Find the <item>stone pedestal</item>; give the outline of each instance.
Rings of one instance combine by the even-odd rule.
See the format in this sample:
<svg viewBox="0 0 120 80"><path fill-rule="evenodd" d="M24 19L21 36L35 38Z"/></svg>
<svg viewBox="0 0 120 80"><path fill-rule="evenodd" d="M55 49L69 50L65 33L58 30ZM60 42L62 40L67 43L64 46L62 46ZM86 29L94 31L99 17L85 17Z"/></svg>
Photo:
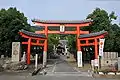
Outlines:
<svg viewBox="0 0 120 80"><path fill-rule="evenodd" d="M83 66L82 63L82 52L81 51L77 51L77 61L78 67L82 67Z"/></svg>
<svg viewBox="0 0 120 80"><path fill-rule="evenodd" d="M43 51L43 67L46 67L47 61L47 51Z"/></svg>
<svg viewBox="0 0 120 80"><path fill-rule="evenodd" d="M19 62L20 60L20 42L12 42L12 62Z"/></svg>

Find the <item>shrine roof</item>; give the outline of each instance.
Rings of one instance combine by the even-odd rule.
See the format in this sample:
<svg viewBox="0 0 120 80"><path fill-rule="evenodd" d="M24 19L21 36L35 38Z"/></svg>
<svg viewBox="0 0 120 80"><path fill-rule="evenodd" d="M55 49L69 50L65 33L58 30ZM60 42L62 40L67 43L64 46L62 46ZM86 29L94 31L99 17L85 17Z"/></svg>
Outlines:
<svg viewBox="0 0 120 80"><path fill-rule="evenodd" d="M93 21L91 19L81 20L43 20L37 19L33 19L32 22L36 22L50 24L79 24L91 22Z"/></svg>
<svg viewBox="0 0 120 80"><path fill-rule="evenodd" d="M18 31L28 36L39 38L45 38L47 37L43 34L35 34L37 33L27 31L22 29L23 30Z"/></svg>
<svg viewBox="0 0 120 80"><path fill-rule="evenodd" d="M85 38L94 37L102 35L106 35L107 33L107 31L103 31L105 30L99 32L87 34L80 35L79 38Z"/></svg>

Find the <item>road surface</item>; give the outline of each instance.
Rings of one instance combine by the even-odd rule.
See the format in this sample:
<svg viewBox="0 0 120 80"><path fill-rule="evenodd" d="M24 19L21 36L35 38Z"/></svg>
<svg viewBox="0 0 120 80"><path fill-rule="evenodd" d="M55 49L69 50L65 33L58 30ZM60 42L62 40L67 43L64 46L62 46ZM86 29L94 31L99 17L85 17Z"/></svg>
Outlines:
<svg viewBox="0 0 120 80"><path fill-rule="evenodd" d="M31 76L31 74L29 73L20 73L22 74L16 73L0 73L0 80L120 80L118 79L114 79L98 78L94 78L87 72L83 72L79 71L73 67L72 67L65 61L65 57L64 56L60 57L60 59L56 59L52 60L54 62L50 64L49 63L46 69L42 71L46 71L48 73L45 75L40 75L40 72L39 74L35 76Z"/></svg>

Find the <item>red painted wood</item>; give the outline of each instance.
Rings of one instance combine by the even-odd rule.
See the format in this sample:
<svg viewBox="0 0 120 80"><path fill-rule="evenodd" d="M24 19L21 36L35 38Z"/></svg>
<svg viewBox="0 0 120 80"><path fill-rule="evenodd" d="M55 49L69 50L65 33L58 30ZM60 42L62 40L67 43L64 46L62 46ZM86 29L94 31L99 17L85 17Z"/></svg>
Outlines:
<svg viewBox="0 0 120 80"><path fill-rule="evenodd" d="M77 26L77 47L79 52L81 50L80 45L79 34L80 36L80 28L81 27Z"/></svg>
<svg viewBox="0 0 120 80"><path fill-rule="evenodd" d="M95 59L98 59L98 50L97 39L95 39Z"/></svg>
<svg viewBox="0 0 120 80"><path fill-rule="evenodd" d="M99 39L100 38L104 38L105 35L104 34L99 36L94 37L84 38L78 38L81 40L92 40L96 38Z"/></svg>
<svg viewBox="0 0 120 80"><path fill-rule="evenodd" d="M28 43L27 56L27 64L30 64L30 56L31 44L31 38L29 38Z"/></svg>
<svg viewBox="0 0 120 80"><path fill-rule="evenodd" d="M99 35L101 36L96 36L88 38L79 38L80 34L89 34L89 31L83 31L79 29L82 27L88 26L92 23L90 22L85 23L73 24L63 24L65 27L76 27L76 30L74 31L66 31L62 33L59 31L49 31L48 28L50 26L57 27L55 26L60 26L61 24L48 24L44 23L34 22L36 26L44 26L45 28L45 30L41 31L36 31L35 33L41 34L45 34L46 36L46 38L41 38L31 37L26 35L22 33L19 33L23 36L22 37L30 39L34 39L38 41L36 43L32 43L30 40L27 42L22 42L22 44L28 44L28 49L27 53L28 51L27 55L28 53L27 60L28 65L30 62L30 44L33 45L45 46L44 47L44 51L48 52L47 51L47 47L48 41L47 43L48 34L76 34L77 36L77 47L78 51L81 51L81 46L91 46L91 45L95 46L95 57L97 60L98 56L98 43L100 42L97 42L97 39L101 38L105 38L103 37L107 34ZM87 42L85 44L81 44L80 42L81 40L85 40ZM45 40L43 44L39 43L39 40ZM92 43L89 43L88 40L96 40Z"/></svg>
<svg viewBox="0 0 120 80"><path fill-rule="evenodd" d="M48 34L60 34L62 32L58 31L49 31L48 29ZM77 31L66 31L62 34L77 34ZM80 34L89 34L89 31L81 31L80 29ZM43 31L37 31L34 33L40 34L44 34L45 33L44 29Z"/></svg>
<svg viewBox="0 0 120 80"><path fill-rule="evenodd" d="M80 30L80 34L89 34L89 31L84 31Z"/></svg>
<svg viewBox="0 0 120 80"><path fill-rule="evenodd" d="M80 44L80 46L94 46L96 44L94 43L91 43L87 44Z"/></svg>
<svg viewBox="0 0 120 80"><path fill-rule="evenodd" d="M104 36L107 34L107 33L97 36L86 38L79 38L80 41L85 40L87 42L82 44L81 43L78 45L83 46L95 46L95 52L94 56L95 54L95 59L98 59L98 49L99 41L98 43L97 39L104 38ZM94 42L93 43L89 43L88 40L94 40Z"/></svg>
<svg viewBox="0 0 120 80"><path fill-rule="evenodd" d="M30 54L31 46L31 45L40 46L45 46L45 44L43 43L39 43L40 40L46 40L46 38L39 38L33 37L26 35L21 32L19 33L22 37L27 38L28 38L28 42L22 42L22 44L27 44L28 45L27 52L27 64L30 64L30 55L31 53ZM30 40L33 39L38 40L36 41L38 42L34 43Z"/></svg>
<svg viewBox="0 0 120 80"><path fill-rule="evenodd" d="M92 23L90 22L86 22L88 23L84 23L74 24L64 24L65 27L71 27L76 26L74 27L78 26L83 27L88 26ZM32 22L37 26L54 26L52 27L56 26L54 27L59 26L62 24L48 24L36 22Z"/></svg>
<svg viewBox="0 0 120 80"><path fill-rule="evenodd" d="M22 44L28 44L28 42L22 42Z"/></svg>
<svg viewBox="0 0 120 80"><path fill-rule="evenodd" d="M47 40L45 40L44 45L44 51L48 52L47 51ZM45 33L47 39L48 37L48 28L49 27L45 26Z"/></svg>
<svg viewBox="0 0 120 80"><path fill-rule="evenodd" d="M20 35L25 38L29 38L37 40L45 40L47 38L39 38L28 36L27 35L20 32L21 34Z"/></svg>
<svg viewBox="0 0 120 80"><path fill-rule="evenodd" d="M44 46L44 42L43 44L41 43L37 44L39 43L32 43L31 41L31 45L33 45L38 46L36 45L40 46ZM22 44L24 44L28 45L28 42L22 42Z"/></svg>

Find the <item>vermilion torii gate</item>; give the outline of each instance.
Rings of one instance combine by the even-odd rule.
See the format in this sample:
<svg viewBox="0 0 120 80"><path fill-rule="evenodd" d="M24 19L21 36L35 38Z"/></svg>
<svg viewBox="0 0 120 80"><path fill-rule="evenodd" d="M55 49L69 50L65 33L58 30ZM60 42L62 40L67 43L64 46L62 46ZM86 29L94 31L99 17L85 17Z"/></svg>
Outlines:
<svg viewBox="0 0 120 80"><path fill-rule="evenodd" d="M46 39L47 40L45 35L43 34L36 34L32 32L29 32L25 30L20 30L19 33L22 37L27 39L27 41L23 41L22 44L29 46L27 48L27 64L30 64L30 56L31 52L30 52L32 44L34 46L43 46L44 48L44 50L46 50L46 46L47 46L45 43ZM33 42L33 40L34 40L34 41Z"/></svg>
<svg viewBox="0 0 120 80"><path fill-rule="evenodd" d="M44 37L44 42L43 47L44 45L43 58L43 66L45 66L47 61L47 47L48 41L47 43L48 34L73 34L77 35L77 47L78 63L78 67L82 67L82 54L81 47L84 46L88 46L92 45L95 46L95 58L98 58L98 48L97 46L99 42L98 40L99 38L103 38L107 33L108 32L104 31L96 33L89 34L89 31L84 31L80 30L81 27L90 26L88 25L92 24L92 20L70 20L72 21L68 20L39 20L35 19L31 21L37 26L39 26L43 27L43 30L34 32L37 34L41 34L39 35L44 34L46 38L46 40ZM29 39L27 43L28 45L28 50L27 55L28 53L27 63L30 64L30 52L29 54L30 44L31 42ZM58 30L50 30L50 27L54 28L58 28ZM68 28L73 28L74 26L74 30L68 30ZM88 41L93 40L93 42L92 43ZM82 41L85 41L85 43L80 42ZM36 37L38 36L33 36ZM30 39L30 37L28 38Z"/></svg>
<svg viewBox="0 0 120 80"><path fill-rule="evenodd" d="M79 39L80 45L80 47L85 46L95 46L95 59L99 58L98 57L98 53L100 53L98 51L99 39L104 38L105 35L107 35L107 31L103 31L105 30L99 32L87 34L80 35L78 39ZM83 40L83 44L82 42Z"/></svg>
<svg viewBox="0 0 120 80"><path fill-rule="evenodd" d="M37 26L44 26L44 30L40 31L36 31L37 34L45 34L48 39L48 34L76 34L77 36L77 54L78 62L77 60L78 64L78 67L82 67L82 54L81 47L84 46L88 46L92 45L95 46L95 57L97 60L98 56L98 46L97 48L99 41L98 39L100 38L104 38L104 36L108 33L105 31L95 33L89 34L89 31L83 31L79 29L82 27L89 26L92 22L92 20L81 20L83 21L77 20L71 21L61 20L63 21L59 20L39 20L35 19L31 21ZM43 56L43 58L46 64L47 45L47 39L45 43L46 47L45 50L43 54L45 54L45 56ZM49 28L50 26L55 27L59 27L59 31L53 31L49 30ZM66 28L69 28L67 27L72 28L70 27L75 27L75 30L73 31L66 31ZM83 43L82 45L81 41L85 41L84 45ZM91 43L88 41L93 40L93 42Z"/></svg>

